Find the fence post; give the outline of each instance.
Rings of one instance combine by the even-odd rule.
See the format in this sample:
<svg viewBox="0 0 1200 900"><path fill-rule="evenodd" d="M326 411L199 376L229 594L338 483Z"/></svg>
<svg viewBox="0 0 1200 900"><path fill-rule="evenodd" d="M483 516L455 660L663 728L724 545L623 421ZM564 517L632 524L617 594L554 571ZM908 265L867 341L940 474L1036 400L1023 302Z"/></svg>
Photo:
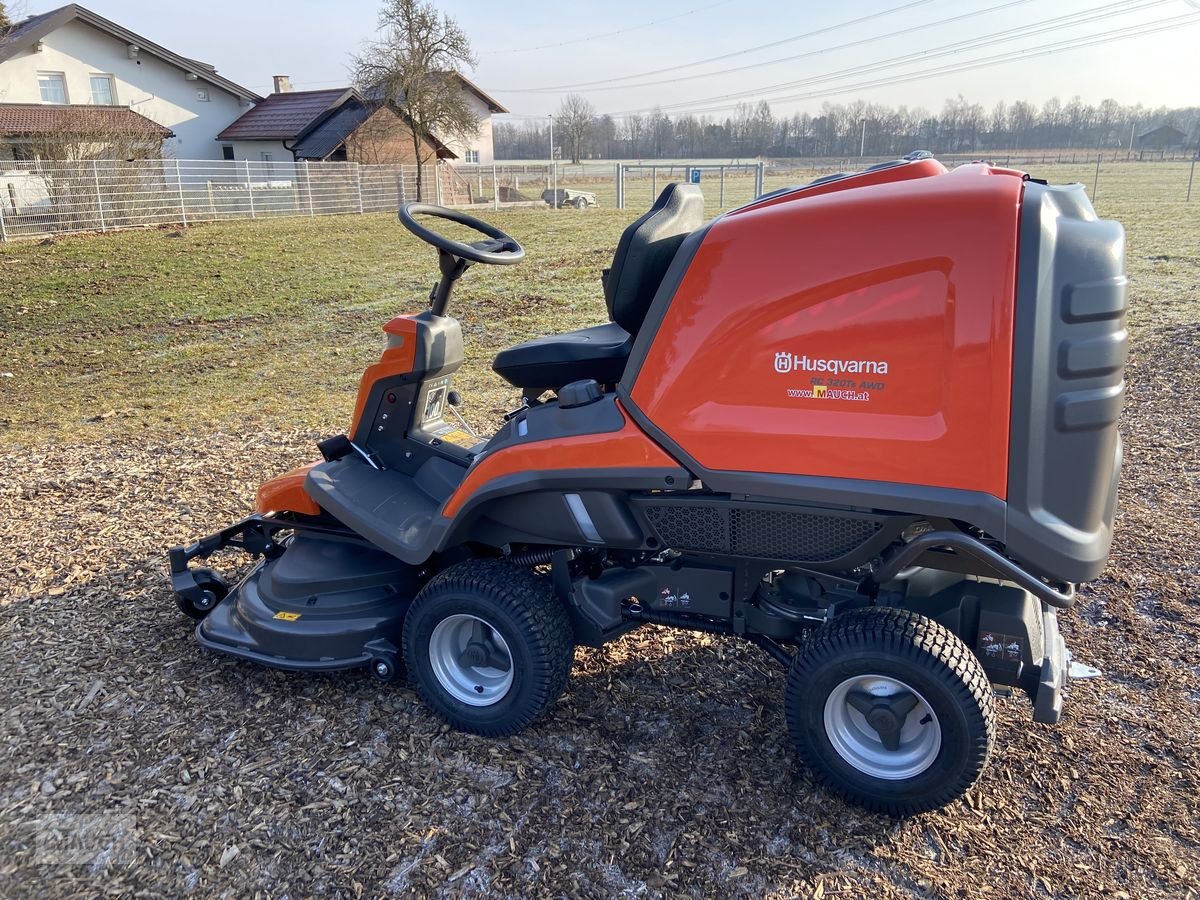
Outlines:
<svg viewBox="0 0 1200 900"><path fill-rule="evenodd" d="M726 167L722 165L719 171L719 180L720 184L719 197L719 209L725 209L725 185Z"/></svg>
<svg viewBox="0 0 1200 900"><path fill-rule="evenodd" d="M433 166L435 180L436 202L438 206L444 206L443 199L442 170L440 162Z"/></svg>
<svg viewBox="0 0 1200 900"><path fill-rule="evenodd" d="M93 158L92 163L94 180L101 230L102 232L106 230L106 224L104 216L102 195L98 171L98 161Z"/></svg>
<svg viewBox="0 0 1200 900"><path fill-rule="evenodd" d="M651 170L652 174L652 186L650 203L651 207L657 197L657 166L652 166Z"/></svg>
<svg viewBox="0 0 1200 900"><path fill-rule="evenodd" d="M1186 201L1184 202L1190 202L1192 192L1192 188L1197 159L1197 157L1193 157L1191 164ZM2 230L2 212L0 212L0 230Z"/></svg>
<svg viewBox="0 0 1200 900"><path fill-rule="evenodd" d="M1098 183L1102 157L1102 153L1098 153L1094 178L1092 197L1093 203L1097 195Z"/></svg>
<svg viewBox="0 0 1200 900"><path fill-rule="evenodd" d="M623 167L618 162L615 167L616 197L616 209L624 209L623 186Z"/></svg>
<svg viewBox="0 0 1200 900"><path fill-rule="evenodd" d="M251 218L256 219L256 214L253 195L253 189L250 168L250 162L247 158L245 162L246 182L247 186Z"/></svg>
<svg viewBox="0 0 1200 900"><path fill-rule="evenodd" d="M763 195L765 186L765 162L760 160L757 167L756 174L756 192L755 199Z"/></svg>
<svg viewBox="0 0 1200 900"><path fill-rule="evenodd" d="M181 175L180 162L176 158L175 165L182 223L186 228L188 224L185 199Z"/></svg>
<svg viewBox="0 0 1200 900"><path fill-rule="evenodd" d="M492 168L493 192L493 208L498 211L499 208L499 197L497 171L495 163L493 161Z"/></svg>
<svg viewBox="0 0 1200 900"><path fill-rule="evenodd" d="M362 189L362 181L361 164L355 162L356 184L358 199L358 210L360 215L364 213Z"/></svg>
<svg viewBox="0 0 1200 900"><path fill-rule="evenodd" d="M4 213L4 198L0 196L0 242L7 242L7 234Z"/></svg>
<svg viewBox="0 0 1200 900"><path fill-rule="evenodd" d="M304 164L306 190L308 197L308 204L310 217L315 216L315 211L313 195L310 165L309 161L305 159Z"/></svg>

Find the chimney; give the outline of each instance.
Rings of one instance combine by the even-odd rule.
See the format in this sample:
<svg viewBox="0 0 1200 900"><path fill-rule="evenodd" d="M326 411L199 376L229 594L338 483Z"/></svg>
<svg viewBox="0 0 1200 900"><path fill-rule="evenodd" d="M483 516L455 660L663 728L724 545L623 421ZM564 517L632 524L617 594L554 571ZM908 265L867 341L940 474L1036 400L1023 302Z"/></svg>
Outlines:
<svg viewBox="0 0 1200 900"><path fill-rule="evenodd" d="M290 81L290 77L286 75L273 75L274 87L274 93L278 94L287 93L292 91L292 85Z"/></svg>

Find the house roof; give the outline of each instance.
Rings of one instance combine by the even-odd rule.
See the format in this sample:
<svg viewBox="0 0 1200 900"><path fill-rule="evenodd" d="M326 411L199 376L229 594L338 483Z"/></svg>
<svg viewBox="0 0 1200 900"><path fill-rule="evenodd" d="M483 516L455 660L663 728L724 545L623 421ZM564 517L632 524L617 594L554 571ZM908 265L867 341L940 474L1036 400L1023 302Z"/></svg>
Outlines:
<svg viewBox="0 0 1200 900"><path fill-rule="evenodd" d="M496 113L508 113L509 111L472 81L461 74L456 72L457 77L461 80L466 88L473 93L488 106L491 112Z"/></svg>
<svg viewBox="0 0 1200 900"><path fill-rule="evenodd" d="M0 135L15 136L62 133L81 134L91 133L158 136L164 139L175 135L169 129L126 107L116 106L0 103Z"/></svg>
<svg viewBox="0 0 1200 900"><path fill-rule="evenodd" d="M83 22L128 44L136 45L141 51L157 57L213 85L221 88L245 100L256 101L262 99L259 95L219 75L214 66L179 55L77 4L69 4L39 15L33 16L18 23L0 40L0 64L68 23L77 20Z"/></svg>
<svg viewBox="0 0 1200 900"><path fill-rule="evenodd" d="M325 160L359 127L371 116L374 110L361 103L346 103L325 119L315 128L301 138L292 148L296 159Z"/></svg>
<svg viewBox="0 0 1200 900"><path fill-rule="evenodd" d="M1172 132L1178 135L1182 140L1186 135L1182 130L1170 125L1163 124L1148 129L1138 134L1136 138L1141 139L1163 132Z"/></svg>
<svg viewBox="0 0 1200 900"><path fill-rule="evenodd" d="M336 110L357 94L351 88L341 88L331 90L288 92L269 95L227 127L217 136L219 140L296 140L308 132L321 117Z"/></svg>

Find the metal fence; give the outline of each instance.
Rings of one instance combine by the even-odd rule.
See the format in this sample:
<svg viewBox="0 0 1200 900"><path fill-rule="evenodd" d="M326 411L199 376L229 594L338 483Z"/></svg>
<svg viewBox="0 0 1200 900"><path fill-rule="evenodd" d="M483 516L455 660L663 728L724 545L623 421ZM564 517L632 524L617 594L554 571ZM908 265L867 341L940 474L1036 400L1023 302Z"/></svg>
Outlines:
<svg viewBox="0 0 1200 900"><path fill-rule="evenodd" d="M449 206L542 204L542 193L552 185L593 192L602 207L648 208L661 185L700 173L709 213L748 202L766 190L803 183L834 171L855 171L882 160L863 159L777 160L767 163L676 161L640 166L611 162L551 167L549 163L455 166L444 163L423 167L419 180L416 166L289 162L160 160L56 162L0 161L0 241L51 234L240 219L394 212L404 200L420 199ZM1093 197L1117 201L1200 202L1197 160L1136 161L1121 156L1036 154L995 157L994 162L1023 169L1054 182L1080 181ZM968 160L940 156L948 165Z"/></svg>

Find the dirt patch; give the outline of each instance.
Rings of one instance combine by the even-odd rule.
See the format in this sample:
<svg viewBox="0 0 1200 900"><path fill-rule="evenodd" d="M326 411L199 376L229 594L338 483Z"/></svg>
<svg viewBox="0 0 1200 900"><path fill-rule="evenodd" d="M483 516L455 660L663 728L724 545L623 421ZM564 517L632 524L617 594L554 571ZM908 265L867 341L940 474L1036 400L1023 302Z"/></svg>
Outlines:
<svg viewBox="0 0 1200 900"><path fill-rule="evenodd" d="M171 600L162 550L244 515L259 480L313 456L314 432L190 435L163 442L133 441L22 449L0 475L0 666L7 692L0 757L0 889L7 896L50 893L242 893L255 884L273 894L566 896L984 896L1185 896L1200 877L1200 702L1200 563L1197 559L1200 386L1191 358L1200 330L1192 324L1145 334L1135 347L1125 428L1127 451L1117 543L1106 577L1083 590L1080 614L1063 617L1067 638L1080 657L1105 669L1106 679L1074 686L1060 727L1031 726L1025 700L1001 701L998 755L980 784L961 804L900 824L860 812L821 792L797 763L781 719L782 672L756 649L730 640L646 628L601 651L578 651L571 687L549 718L517 739L496 742L448 732L424 710L407 687L382 686L361 674L318 676L281 674L203 652Z"/></svg>

